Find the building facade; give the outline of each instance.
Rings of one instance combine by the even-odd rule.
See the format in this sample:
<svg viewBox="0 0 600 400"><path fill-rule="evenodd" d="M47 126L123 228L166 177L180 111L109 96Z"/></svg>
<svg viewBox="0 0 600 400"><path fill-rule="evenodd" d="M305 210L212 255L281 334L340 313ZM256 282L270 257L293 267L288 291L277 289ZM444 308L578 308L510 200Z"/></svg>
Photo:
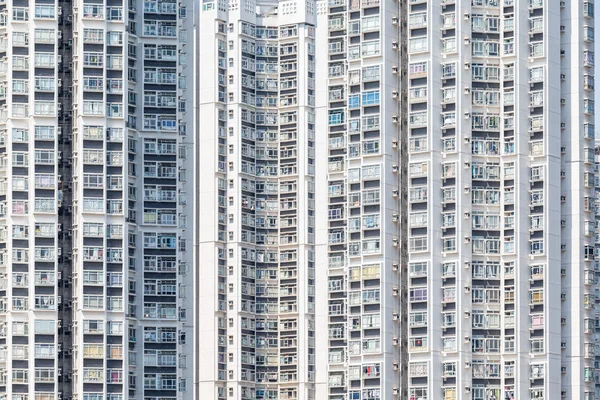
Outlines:
<svg viewBox="0 0 600 400"><path fill-rule="evenodd" d="M515 1L509 0L415 1L409 2L408 36L408 219L408 306L409 398L472 399L596 399L595 351L598 319L594 306L598 292L595 227L594 122L594 22L592 1Z"/></svg>
<svg viewBox="0 0 600 400"><path fill-rule="evenodd" d="M198 334L198 394L200 398L277 399L315 399L315 354L316 350L315 305L315 40L316 11L314 2L291 1L255 3L249 0L204 3L200 11L197 53L207 58L199 63L198 120L201 127L198 136L198 212L196 216L199 223L198 316L201 323Z"/></svg>
<svg viewBox="0 0 600 400"><path fill-rule="evenodd" d="M594 121L594 3L590 0L330 0L324 1L180 0L18 0L0 3L0 384L0 400L116 400L237 399L244 400L600 399L598 335L600 328L598 165Z"/></svg>
<svg viewBox="0 0 600 400"><path fill-rule="evenodd" d="M2 361L0 397L8 399L176 399L192 387L193 292L190 283L193 248L191 185L192 174L193 86L192 60L188 61L188 41L192 42L192 17L186 14L193 6L172 1L116 2L66 1L13 2L1 4L2 58L0 69L3 78L0 123L2 127L2 191L0 224L2 235Z"/></svg>
<svg viewBox="0 0 600 400"><path fill-rule="evenodd" d="M406 157L401 157L405 139L406 75L401 62L406 62L406 47L404 39L405 5L394 0L332 1L318 1L317 46L317 79L318 153L318 254L317 259L319 307L323 320L319 322L319 348L322 360L318 365L329 365L317 373L323 382L316 398L333 400L352 399L393 399L402 396L402 379L406 374L401 361L406 358L405 322L402 312L402 298L405 294L402 257L406 236L402 231L406 225L406 212L402 210L406 196L402 186Z"/></svg>

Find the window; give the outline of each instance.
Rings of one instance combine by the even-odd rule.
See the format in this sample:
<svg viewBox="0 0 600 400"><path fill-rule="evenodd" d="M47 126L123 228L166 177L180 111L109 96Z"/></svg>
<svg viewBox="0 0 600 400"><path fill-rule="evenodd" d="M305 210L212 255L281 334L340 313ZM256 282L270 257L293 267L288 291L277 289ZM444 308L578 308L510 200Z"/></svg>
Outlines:
<svg viewBox="0 0 600 400"><path fill-rule="evenodd" d="M15 383L24 383L24 384L28 383L28 375L29 371L24 369L13 369L12 372L12 382Z"/></svg>
<svg viewBox="0 0 600 400"><path fill-rule="evenodd" d="M54 344L42 344L36 343L35 346L35 357L38 358L54 358L56 353L55 352L55 348ZM53 331L52 334L54 333Z"/></svg>
<svg viewBox="0 0 600 400"><path fill-rule="evenodd" d="M374 90L372 91L366 91L362 93L362 102L363 106L378 105L380 102L380 94L379 90Z"/></svg>
<svg viewBox="0 0 600 400"><path fill-rule="evenodd" d="M17 322L13 321L12 324L12 334L16 336L26 336L29 334L28 327L28 322Z"/></svg>
<svg viewBox="0 0 600 400"><path fill-rule="evenodd" d="M410 38L409 41L409 53L413 54L414 53L424 52L428 51L428 40L427 36L423 37L418 37Z"/></svg>
<svg viewBox="0 0 600 400"><path fill-rule="evenodd" d="M425 287L419 287L417 288L411 288L409 291L409 300L412 302L416 302L427 301L427 288Z"/></svg>
<svg viewBox="0 0 600 400"><path fill-rule="evenodd" d="M29 19L29 10L28 8L20 7L13 7L13 20L16 21L28 21Z"/></svg>

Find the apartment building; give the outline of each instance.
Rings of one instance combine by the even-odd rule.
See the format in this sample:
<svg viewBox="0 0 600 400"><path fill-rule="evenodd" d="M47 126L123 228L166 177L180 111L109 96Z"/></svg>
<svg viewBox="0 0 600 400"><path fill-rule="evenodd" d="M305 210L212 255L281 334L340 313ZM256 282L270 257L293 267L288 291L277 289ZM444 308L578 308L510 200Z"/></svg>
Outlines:
<svg viewBox="0 0 600 400"><path fill-rule="evenodd" d="M68 0L0 1L0 327L0 400L168 400L197 398L254 400L529 399L600 399L600 351L596 351L600 329L598 161L594 122L594 5L592 0L371 0L281 1Z"/></svg>
<svg viewBox="0 0 600 400"><path fill-rule="evenodd" d="M592 1L502 0L410 0L408 14L408 254L408 397L412 399L595 399L598 395L595 353L598 321L595 305L598 294L595 226L597 212L594 149L594 6Z"/></svg>
<svg viewBox="0 0 600 400"><path fill-rule="evenodd" d="M199 85L198 215L199 237L199 360L199 394L246 399L461 399L570 398L595 399L600 392L596 387L597 304L597 164L594 154L594 6L592 1L492 0L328 1L309 3L282 2L205 4L201 11L198 38L200 53L212 55L198 66L203 79Z"/></svg>
<svg viewBox="0 0 600 400"><path fill-rule="evenodd" d="M401 210L406 195L401 188L406 169L406 157L401 157L405 139L405 72L401 67L402 60L406 61L405 31L401 26L405 21L405 5L395 0L375 0L349 1L331 0L318 2L317 45L317 116L320 139L318 143L317 185L318 244L317 257L319 313L318 333L320 361L318 365L328 366L318 371L320 385L317 398L330 400L365 399L375 400L401 398L403 391L401 380L406 374L401 361L407 357L403 352L406 347L401 299L406 297L401 250L406 248L406 235L401 233L406 225L406 213Z"/></svg>
<svg viewBox="0 0 600 400"><path fill-rule="evenodd" d="M198 95L198 213L198 321L198 394L200 398L223 399L315 399L315 222L315 38L316 8L312 1L267 1L256 4L250 0L222 1L202 3L198 27L198 54L203 55L198 67L200 77Z"/></svg>
<svg viewBox="0 0 600 400"><path fill-rule="evenodd" d="M193 21L186 11L192 6L174 1L44 1L6 2L0 5L0 73L2 77L0 108L1 141L0 266L2 270L0 386L0 398L25 400L74 399L86 400L175 399L192 392L192 344L193 293L191 285L193 254L192 205L193 191L188 188L192 173L193 92L193 64L188 58Z"/></svg>

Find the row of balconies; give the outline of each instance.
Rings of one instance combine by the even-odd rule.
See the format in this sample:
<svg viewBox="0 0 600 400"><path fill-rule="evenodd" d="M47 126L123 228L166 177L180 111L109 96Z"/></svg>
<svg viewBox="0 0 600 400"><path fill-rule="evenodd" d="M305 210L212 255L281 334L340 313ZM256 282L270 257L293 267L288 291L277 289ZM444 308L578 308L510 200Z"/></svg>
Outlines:
<svg viewBox="0 0 600 400"><path fill-rule="evenodd" d="M34 10L33 19L54 19L62 13L61 7L56 7L52 4L36 4ZM26 22L30 20L30 11L29 7L14 7L12 15L12 22Z"/></svg>

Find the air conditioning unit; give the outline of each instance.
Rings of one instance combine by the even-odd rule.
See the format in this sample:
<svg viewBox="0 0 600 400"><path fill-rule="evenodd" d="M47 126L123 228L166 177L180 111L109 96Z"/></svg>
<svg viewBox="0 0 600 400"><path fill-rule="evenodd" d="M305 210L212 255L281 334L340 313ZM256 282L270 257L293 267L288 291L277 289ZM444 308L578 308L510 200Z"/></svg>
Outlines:
<svg viewBox="0 0 600 400"><path fill-rule="evenodd" d="M397 66L392 66L392 73L397 74L399 71L399 67Z"/></svg>
<svg viewBox="0 0 600 400"><path fill-rule="evenodd" d="M465 269L468 269L470 267L470 263L469 261L465 261L464 264Z"/></svg>
<svg viewBox="0 0 600 400"><path fill-rule="evenodd" d="M393 313L393 320L396 321L400 320L400 315L397 313Z"/></svg>
<svg viewBox="0 0 600 400"><path fill-rule="evenodd" d="M392 221L394 222L398 222L399 220L399 214L394 213L392 216Z"/></svg>
<svg viewBox="0 0 600 400"><path fill-rule="evenodd" d="M399 47L399 43L397 41L393 41L392 44L392 48L394 49L398 49Z"/></svg>
<svg viewBox="0 0 600 400"><path fill-rule="evenodd" d="M398 388L393 388L393 395L400 395L400 389Z"/></svg>
<svg viewBox="0 0 600 400"><path fill-rule="evenodd" d="M467 194L470 192L470 186L465 186L464 189L464 193Z"/></svg>
<svg viewBox="0 0 600 400"><path fill-rule="evenodd" d="M565 129L566 127L566 123L565 122L561 122L561 129Z"/></svg>
<svg viewBox="0 0 600 400"><path fill-rule="evenodd" d="M399 92L397 91L392 91L392 98L394 99L398 99L399 97Z"/></svg>
<svg viewBox="0 0 600 400"><path fill-rule="evenodd" d="M566 244L561 244L561 251L566 251Z"/></svg>
<svg viewBox="0 0 600 400"><path fill-rule="evenodd" d="M464 13L464 16L463 16L465 20L469 20L470 18L470 14L468 13Z"/></svg>
<svg viewBox="0 0 600 400"><path fill-rule="evenodd" d="M566 220L561 220L561 227L566 227Z"/></svg>
<svg viewBox="0 0 600 400"><path fill-rule="evenodd" d="M465 311L464 313L464 317L465 319L469 319L471 316L471 312L469 311Z"/></svg>
<svg viewBox="0 0 600 400"><path fill-rule="evenodd" d="M394 148L398 148L399 144L398 140L394 140L392 141L392 145Z"/></svg>
<svg viewBox="0 0 600 400"><path fill-rule="evenodd" d="M465 294L469 294L471 290L472 289L468 286L465 286L464 291Z"/></svg>
<svg viewBox="0 0 600 400"><path fill-rule="evenodd" d="M471 366L471 362L467 361L465 361L465 369L469 369Z"/></svg>
<svg viewBox="0 0 600 400"><path fill-rule="evenodd" d="M565 178L566 176L566 172L565 170L561 170L561 178Z"/></svg>
<svg viewBox="0 0 600 400"><path fill-rule="evenodd" d="M393 288L392 292L393 296L398 296L399 294L399 289L397 288Z"/></svg>
<svg viewBox="0 0 600 400"><path fill-rule="evenodd" d="M397 165L393 165L392 168L392 172L397 173L399 170L399 166Z"/></svg>
<svg viewBox="0 0 600 400"><path fill-rule="evenodd" d="M560 102L562 106L563 105L566 105L566 100L565 98L561 98Z"/></svg>
<svg viewBox="0 0 600 400"><path fill-rule="evenodd" d="M469 336L465 336L464 339L464 343L470 343L471 339Z"/></svg>
<svg viewBox="0 0 600 400"><path fill-rule="evenodd" d="M561 203L565 203L566 201L566 197L565 195L561 195Z"/></svg>
<svg viewBox="0 0 600 400"><path fill-rule="evenodd" d="M564 293L561 293L561 301L566 301L566 293L562 292Z"/></svg>
<svg viewBox="0 0 600 400"><path fill-rule="evenodd" d="M564 9L566 6L566 2L565 0L561 0L560 3L560 7Z"/></svg>
<svg viewBox="0 0 600 400"><path fill-rule="evenodd" d="M471 393L471 387L469 386L465 386L465 393Z"/></svg>
<svg viewBox="0 0 600 400"><path fill-rule="evenodd" d="M397 115L393 115L392 118L392 122L394 123L398 123L399 121L399 117Z"/></svg>
<svg viewBox="0 0 600 400"><path fill-rule="evenodd" d="M567 367L565 366L561 366L561 373L564 373L562 374L566 373L567 369Z"/></svg>
<svg viewBox="0 0 600 400"><path fill-rule="evenodd" d="M468 144L471 142L471 138L466 136L464 137L464 141L467 145Z"/></svg>
<svg viewBox="0 0 600 400"><path fill-rule="evenodd" d="M467 244L471 242L471 238L469 236L465 236L464 241L465 244Z"/></svg>
<svg viewBox="0 0 600 400"><path fill-rule="evenodd" d="M464 89L464 93L465 95L469 95L470 93L470 89L469 87L465 87Z"/></svg>
<svg viewBox="0 0 600 400"><path fill-rule="evenodd" d="M567 321L566 317L561 317L561 323L562 325L566 325Z"/></svg>
<svg viewBox="0 0 600 400"><path fill-rule="evenodd" d="M397 25L399 22L399 18L397 17L392 17L392 24Z"/></svg>
<svg viewBox="0 0 600 400"><path fill-rule="evenodd" d="M470 118L470 114L469 112L465 112L464 115L465 119L469 119Z"/></svg>
<svg viewBox="0 0 600 400"><path fill-rule="evenodd" d="M392 266L393 271L398 271L399 269L399 264L395 263Z"/></svg>
<svg viewBox="0 0 600 400"><path fill-rule="evenodd" d="M395 346L399 345L399 339L396 337L394 337L392 343L393 341L393 345Z"/></svg>
<svg viewBox="0 0 600 400"><path fill-rule="evenodd" d="M564 81L566 80L566 75L565 73L561 73L561 80Z"/></svg>
<svg viewBox="0 0 600 400"><path fill-rule="evenodd" d="M395 371L399 370L399 363L395 362L394 364L393 362L393 368Z"/></svg>
<svg viewBox="0 0 600 400"><path fill-rule="evenodd" d="M567 52L563 49L561 49L560 52L561 57L564 57L566 53Z"/></svg>
<svg viewBox="0 0 600 400"><path fill-rule="evenodd" d="M464 64L464 69L467 70L471 69L471 64L467 62Z"/></svg>
<svg viewBox="0 0 600 400"><path fill-rule="evenodd" d="M561 33L565 33L566 31L566 27L565 25L561 25L560 27L560 31Z"/></svg>
<svg viewBox="0 0 600 400"><path fill-rule="evenodd" d="M398 189L394 189L392 192L393 197L398 197L399 195L399 191Z"/></svg>
<svg viewBox="0 0 600 400"><path fill-rule="evenodd" d="M561 342L561 349L566 349L567 347L567 343L565 342Z"/></svg>

